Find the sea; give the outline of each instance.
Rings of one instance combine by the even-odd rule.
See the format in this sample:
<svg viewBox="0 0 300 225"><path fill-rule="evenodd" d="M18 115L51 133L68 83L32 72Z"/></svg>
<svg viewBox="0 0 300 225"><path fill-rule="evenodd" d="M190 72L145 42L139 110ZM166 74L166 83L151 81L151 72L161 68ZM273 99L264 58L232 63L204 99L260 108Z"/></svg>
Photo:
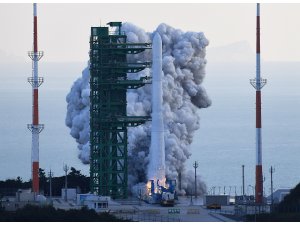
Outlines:
<svg viewBox="0 0 300 225"><path fill-rule="evenodd" d="M253 194L255 182L255 91L248 80L255 77L255 64L242 62L238 63L213 62L207 64L206 75L203 84L213 104L208 108L199 109L200 123L200 129L194 133L194 138L190 148L192 155L186 163L186 169L194 173L193 162L198 161L197 178L205 182L208 192L232 194L241 194L242 180L242 164L245 168L245 190L247 194ZM274 189L283 188L292 188L300 182L300 88L300 62L266 62L262 61L262 77L267 79L267 83L262 90L262 148L264 183L264 192L267 197L270 193L270 166L274 168L273 179ZM84 174L89 175L89 166L82 164L78 158L77 142L69 135L69 129L65 124L65 120L67 108L66 97L74 81L81 76L81 72L86 66L87 62L66 62L62 63L48 62L42 62L38 68L45 81L39 89L40 123L45 124L45 128L40 135L40 167L45 169L47 175L51 169L56 177L63 175L63 164L79 169ZM27 181L31 175L31 134L26 125L31 123L32 95L31 87L26 78L31 76L31 63L0 63L0 174L0 180L19 177Z"/></svg>

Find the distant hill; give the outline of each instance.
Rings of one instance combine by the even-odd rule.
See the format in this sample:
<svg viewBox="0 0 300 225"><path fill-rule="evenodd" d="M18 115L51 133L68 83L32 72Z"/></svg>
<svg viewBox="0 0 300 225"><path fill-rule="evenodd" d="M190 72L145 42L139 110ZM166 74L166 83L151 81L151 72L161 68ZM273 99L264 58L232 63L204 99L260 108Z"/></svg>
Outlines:
<svg viewBox="0 0 300 225"><path fill-rule="evenodd" d="M0 63L9 63L24 62L25 60L25 56L26 56L25 54L27 54L25 51L24 55L24 57L22 57L10 54L0 49Z"/></svg>
<svg viewBox="0 0 300 225"><path fill-rule="evenodd" d="M207 56L206 56L208 61L212 60L216 62L250 62L254 60L255 60L255 53L248 42L246 41L239 41L241 42L236 42L228 45L217 47L207 48Z"/></svg>

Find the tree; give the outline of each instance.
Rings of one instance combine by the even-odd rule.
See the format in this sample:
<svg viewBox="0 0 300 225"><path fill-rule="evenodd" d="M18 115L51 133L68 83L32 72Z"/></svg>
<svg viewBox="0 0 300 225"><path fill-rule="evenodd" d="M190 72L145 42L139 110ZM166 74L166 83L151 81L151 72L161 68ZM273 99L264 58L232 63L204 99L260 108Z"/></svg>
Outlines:
<svg viewBox="0 0 300 225"><path fill-rule="evenodd" d="M41 190L45 191L47 188L47 179L44 169L40 168L39 169L39 178L40 190Z"/></svg>
<svg viewBox="0 0 300 225"><path fill-rule="evenodd" d="M81 191L81 193L86 193L90 191L90 178L82 174L80 170L76 170L73 166L68 175L68 188L79 188ZM15 179L8 179L4 181L0 181L0 194L13 196L18 189L26 189L31 188L32 184L31 180L24 182L20 176ZM59 177L52 177L52 192L53 196L57 196L61 195L61 189L64 188L65 176ZM40 190L44 191L44 195L49 195L49 180L46 176L45 170L39 167L39 176Z"/></svg>
<svg viewBox="0 0 300 225"><path fill-rule="evenodd" d="M80 170L77 170L73 167L71 167L70 171L68 175L68 176L73 177L80 177L85 176L80 173Z"/></svg>
<svg viewBox="0 0 300 225"><path fill-rule="evenodd" d="M89 187L89 178L82 174L81 174L80 170L77 170L73 167L71 167L71 169L68 175L68 187L75 188L80 188L80 191L84 193L89 192L90 188Z"/></svg>
<svg viewBox="0 0 300 225"><path fill-rule="evenodd" d="M293 188L287 196L286 195L283 201L279 203L278 208L279 212L300 212L300 183L298 184L297 184L295 188Z"/></svg>
<svg viewBox="0 0 300 225"><path fill-rule="evenodd" d="M21 177L19 175L16 180L16 181L18 184L22 184L23 182Z"/></svg>

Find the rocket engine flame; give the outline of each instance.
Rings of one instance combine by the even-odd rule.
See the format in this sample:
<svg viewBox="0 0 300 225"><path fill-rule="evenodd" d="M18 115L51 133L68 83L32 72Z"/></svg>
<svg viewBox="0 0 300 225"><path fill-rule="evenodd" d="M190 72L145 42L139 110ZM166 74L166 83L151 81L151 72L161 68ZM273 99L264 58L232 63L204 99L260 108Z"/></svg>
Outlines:
<svg viewBox="0 0 300 225"><path fill-rule="evenodd" d="M181 186L183 190L187 191L193 188L194 179L192 171L188 172L185 167L186 160L191 156L190 144L192 143L194 134L200 127L200 118L198 112L199 109L209 107L211 102L202 84L205 74L206 61L205 57L208 41L202 32L185 32L161 23L153 33L147 33L142 29L130 23L124 23L121 28L126 32L128 42L151 42L156 31L162 38L162 66L163 74L162 79L163 101L162 110L164 131L165 149L165 174L168 179L177 179L178 173L182 172ZM66 125L71 129L70 133L76 140L78 144L79 154L79 158L83 163L88 164L90 152L89 143L89 109L90 105L89 98L89 70L86 68L79 79L75 81L66 99L68 104L67 108ZM147 183L147 170L150 158L149 152L151 137L151 121L142 125L128 129L128 183L131 187L141 182ZM127 91L127 114L134 116L149 116L151 113L151 98L152 94L151 85L147 85L139 89ZM151 61L152 55L152 51L146 51L136 55L128 55L128 62L147 61ZM146 69L136 74L128 74L128 78L133 79L138 79L143 76L151 76L151 69ZM200 180L197 181L198 193L203 193L207 190L205 184Z"/></svg>

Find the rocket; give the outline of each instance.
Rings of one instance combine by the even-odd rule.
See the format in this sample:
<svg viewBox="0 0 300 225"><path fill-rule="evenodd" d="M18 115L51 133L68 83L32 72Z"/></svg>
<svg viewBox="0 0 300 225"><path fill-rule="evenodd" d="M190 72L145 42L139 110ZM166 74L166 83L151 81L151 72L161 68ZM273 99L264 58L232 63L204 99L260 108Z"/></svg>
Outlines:
<svg viewBox="0 0 300 225"><path fill-rule="evenodd" d="M28 77L28 81L32 86L32 96L33 100L32 107L32 124L28 124L28 128L32 133L32 143L31 158L32 168L31 166L32 172L32 192L39 194L39 133L43 130L44 126L43 124L39 124L39 119L38 90L39 86L43 83L43 78L38 76L38 62L43 55L43 51L38 51L37 28L37 6L35 2L33 5L33 51L28 52L29 57L32 59L32 77Z"/></svg>
<svg viewBox="0 0 300 225"><path fill-rule="evenodd" d="M262 204L263 202L263 184L262 163L262 135L261 130L262 126L261 119L261 90L266 83L266 79L262 79L261 77L260 58L260 5L261 4L257 3L256 29L256 78L251 80L251 83L256 90L256 167L255 172L256 176L255 181L255 200L257 204Z"/></svg>
<svg viewBox="0 0 300 225"><path fill-rule="evenodd" d="M162 41L160 36L158 32L156 32L153 39L152 50L152 104L152 122L151 139L151 143L149 155L150 155L149 159L148 174L148 180L158 180L161 182L165 181L165 152L164 129L163 121L162 104L163 100L162 83L162 78L163 74L162 69Z"/></svg>

